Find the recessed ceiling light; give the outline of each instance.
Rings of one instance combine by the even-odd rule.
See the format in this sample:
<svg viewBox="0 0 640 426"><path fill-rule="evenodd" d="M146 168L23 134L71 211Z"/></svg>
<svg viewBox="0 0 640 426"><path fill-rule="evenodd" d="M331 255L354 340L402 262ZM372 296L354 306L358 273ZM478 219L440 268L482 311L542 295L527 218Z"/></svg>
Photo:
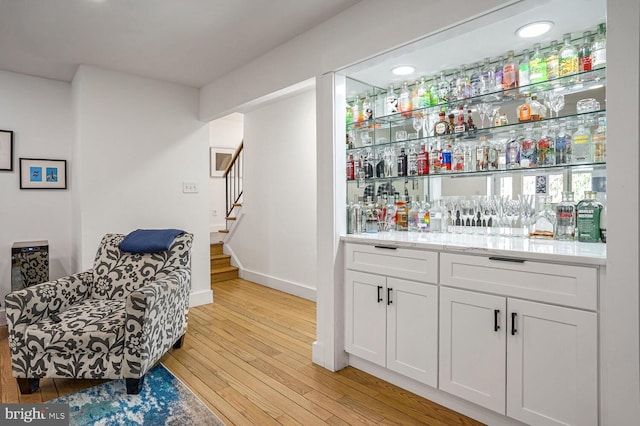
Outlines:
<svg viewBox="0 0 640 426"><path fill-rule="evenodd" d="M399 66L392 69L392 73L395 75L407 75L411 74L415 71L415 67L408 65L402 65L404 66Z"/></svg>
<svg viewBox="0 0 640 426"><path fill-rule="evenodd" d="M539 21L527 24L521 27L516 31L516 35L523 38L530 38L537 37L549 31L553 26L553 22L549 21Z"/></svg>

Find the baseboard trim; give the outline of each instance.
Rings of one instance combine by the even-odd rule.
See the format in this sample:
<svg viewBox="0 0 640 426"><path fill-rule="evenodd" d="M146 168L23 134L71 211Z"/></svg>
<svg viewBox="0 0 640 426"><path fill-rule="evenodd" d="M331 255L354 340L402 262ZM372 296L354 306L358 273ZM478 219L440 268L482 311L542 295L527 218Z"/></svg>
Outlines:
<svg viewBox="0 0 640 426"><path fill-rule="evenodd" d="M253 271L244 269L240 269L239 274L240 278L260 284L270 288L288 293L311 301L316 301L316 289L307 286L302 284L284 280L271 276Z"/></svg>
<svg viewBox="0 0 640 426"><path fill-rule="evenodd" d="M192 307L209 304L213 303L213 293L211 289L195 292L190 293L189 302L189 306Z"/></svg>

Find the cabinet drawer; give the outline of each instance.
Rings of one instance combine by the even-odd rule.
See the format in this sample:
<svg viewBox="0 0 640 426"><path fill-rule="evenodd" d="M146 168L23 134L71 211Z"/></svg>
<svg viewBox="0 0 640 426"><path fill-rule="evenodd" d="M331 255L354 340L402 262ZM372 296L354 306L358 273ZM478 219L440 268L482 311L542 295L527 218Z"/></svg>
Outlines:
<svg viewBox="0 0 640 426"><path fill-rule="evenodd" d="M437 252L399 248L388 246L379 246L347 243L345 249L345 265L347 269L356 270L388 276L432 283L438 283L438 256Z"/></svg>
<svg viewBox="0 0 640 426"><path fill-rule="evenodd" d="M441 253L440 258L440 284L445 285L495 293L503 295L524 298L592 310L597 310L597 268L552 264L541 262L528 261L520 262L506 261L499 258Z"/></svg>

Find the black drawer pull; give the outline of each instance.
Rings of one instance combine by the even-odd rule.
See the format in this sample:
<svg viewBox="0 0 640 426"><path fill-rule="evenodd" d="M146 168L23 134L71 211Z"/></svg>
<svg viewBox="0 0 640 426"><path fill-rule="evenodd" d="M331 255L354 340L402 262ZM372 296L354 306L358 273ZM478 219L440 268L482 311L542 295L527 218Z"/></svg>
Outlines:
<svg viewBox="0 0 640 426"><path fill-rule="evenodd" d="M392 288L388 288L387 291L387 305L391 305L393 303L391 299L391 294L393 290Z"/></svg>
<svg viewBox="0 0 640 426"><path fill-rule="evenodd" d="M515 335L517 332L516 325L516 321L517 313L513 312L512 314L511 312L511 323L512 321L511 328L511 335Z"/></svg>
<svg viewBox="0 0 640 426"><path fill-rule="evenodd" d="M526 260L524 259L513 258L507 257L489 257L489 260L500 261L516 263L525 263Z"/></svg>
<svg viewBox="0 0 640 426"><path fill-rule="evenodd" d="M498 319L500 311L501 310L495 309L494 312L494 330L495 332L499 331L500 327L498 323Z"/></svg>
<svg viewBox="0 0 640 426"><path fill-rule="evenodd" d="M388 246L375 245L374 247L376 248L392 250L396 250L397 248L398 247Z"/></svg>
<svg viewBox="0 0 640 426"><path fill-rule="evenodd" d="M383 287L381 286L377 286L377 302L379 303L383 301L381 292Z"/></svg>

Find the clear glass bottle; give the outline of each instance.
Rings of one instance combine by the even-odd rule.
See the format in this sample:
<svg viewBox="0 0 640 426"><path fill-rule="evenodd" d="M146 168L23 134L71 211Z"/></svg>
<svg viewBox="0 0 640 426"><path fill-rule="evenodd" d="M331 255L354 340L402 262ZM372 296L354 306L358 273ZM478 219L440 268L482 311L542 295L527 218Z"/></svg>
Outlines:
<svg viewBox="0 0 640 426"><path fill-rule="evenodd" d="M602 23L598 25L598 30L593 42L591 50L591 63L593 69L598 69L604 67L606 64L606 23Z"/></svg>
<svg viewBox="0 0 640 426"><path fill-rule="evenodd" d="M417 104L413 103L413 109L418 109L427 107L431 105L430 102L429 88L424 77L421 77L416 89L417 99Z"/></svg>
<svg viewBox="0 0 640 426"><path fill-rule="evenodd" d="M420 209L420 204L417 200L417 197L415 197L410 202L407 214L408 215L407 222L408 231L412 232L416 232L420 230L419 224L420 222L420 217L419 213Z"/></svg>
<svg viewBox="0 0 640 426"><path fill-rule="evenodd" d="M419 215L419 228L420 232L431 232L431 224L430 211L431 207L428 201L427 195L425 199L421 205L418 213Z"/></svg>
<svg viewBox="0 0 640 426"><path fill-rule="evenodd" d="M400 149L400 153L397 157L397 175L398 177L407 176L408 159L405 150L404 146L403 145Z"/></svg>
<svg viewBox="0 0 640 426"><path fill-rule="evenodd" d="M509 133L508 141L506 145L506 156L505 160L507 169L513 169L520 168L521 154L521 141L517 138L516 133L513 128Z"/></svg>
<svg viewBox="0 0 640 426"><path fill-rule="evenodd" d="M520 165L523 168L536 167L537 163L537 150L536 152L537 142L536 137L534 137L533 128L528 127L525 131L524 136L521 142Z"/></svg>
<svg viewBox="0 0 640 426"><path fill-rule="evenodd" d="M387 199L387 202L385 210L385 229L388 231L396 231L396 207L395 200L394 196L389 195Z"/></svg>
<svg viewBox="0 0 640 426"><path fill-rule="evenodd" d="M547 79L550 80L555 79L559 77L559 55L557 41L553 40L551 43L549 51L545 58L546 65Z"/></svg>
<svg viewBox="0 0 640 426"><path fill-rule="evenodd" d="M529 236L535 239L554 239L555 221L555 214L552 209L551 197L546 195L542 195L538 197L536 205L537 212L535 214L532 226Z"/></svg>
<svg viewBox="0 0 640 426"><path fill-rule="evenodd" d="M443 228L444 210L441 200L435 200L431 207L429 211L430 215L431 227L431 232L444 232Z"/></svg>
<svg viewBox="0 0 640 426"><path fill-rule="evenodd" d="M548 126L545 122L541 127L539 136L537 137L536 147L537 165L542 167L545 166L551 166L555 165L555 142L552 134L549 130Z"/></svg>
<svg viewBox="0 0 640 426"><path fill-rule="evenodd" d="M426 151L425 143L420 145L420 151L417 155L417 173L419 176L428 175L429 173L429 155Z"/></svg>
<svg viewBox="0 0 640 426"><path fill-rule="evenodd" d="M354 201L351 207L350 214L350 218L349 223L350 221L351 229L353 234L361 234L363 231L362 208L358 198L357 193L354 197Z"/></svg>
<svg viewBox="0 0 640 426"><path fill-rule="evenodd" d="M429 101L429 105L431 106L435 106L439 105L440 101L438 91L438 82L435 76L432 79L431 83L428 88Z"/></svg>
<svg viewBox="0 0 640 426"><path fill-rule="evenodd" d="M456 91L457 99L465 99L471 97L471 86L469 76L467 72L466 65L462 65L458 71L457 76L455 81L456 87Z"/></svg>
<svg viewBox="0 0 640 426"><path fill-rule="evenodd" d="M363 116L361 108L362 104L360 103L362 102L359 97L356 97L352 105L352 119L354 123L358 123L363 121Z"/></svg>
<svg viewBox="0 0 640 426"><path fill-rule="evenodd" d="M593 155L594 162L606 162L606 117L598 117L598 127L594 132L592 138L594 157Z"/></svg>
<svg viewBox="0 0 640 426"><path fill-rule="evenodd" d="M531 84L543 82L547 80L547 69L546 62L545 58L540 51L541 46L540 43L535 43L533 46L533 52L531 58L529 62L529 76Z"/></svg>
<svg viewBox="0 0 640 426"><path fill-rule="evenodd" d="M574 193L569 191L567 192L562 192L562 201L556 205L556 223L555 240L575 240L576 216L576 203L574 200Z"/></svg>
<svg viewBox="0 0 640 426"><path fill-rule="evenodd" d="M504 73L504 57L500 55L494 68L494 87L492 91L503 91Z"/></svg>
<svg viewBox="0 0 640 426"><path fill-rule="evenodd" d="M595 191L586 191L584 197L586 197L577 204L577 239L581 242L600 242L601 238L600 233L600 217L603 206L596 198L597 194Z"/></svg>
<svg viewBox="0 0 640 426"><path fill-rule="evenodd" d="M531 98L530 93L525 93L525 99L524 103L520 105L517 109L517 113L519 122L526 122L531 121Z"/></svg>
<svg viewBox="0 0 640 426"><path fill-rule="evenodd" d="M481 63L476 63L475 68L470 77L471 91L471 96L478 96L484 93L483 91L484 87L483 76L482 74Z"/></svg>
<svg viewBox="0 0 640 426"><path fill-rule="evenodd" d="M396 201L396 231L408 231L408 211L407 202L401 198Z"/></svg>
<svg viewBox="0 0 640 426"><path fill-rule="evenodd" d="M518 66L518 86L522 88L520 91L521 93L525 93L529 90L526 86L530 85L530 54L528 49L523 49L522 57Z"/></svg>
<svg viewBox="0 0 640 426"><path fill-rule="evenodd" d="M518 70L519 66L515 59L515 54L512 50L507 53L507 58L503 66L503 90L507 90L517 88L519 84L518 81Z"/></svg>
<svg viewBox="0 0 640 426"><path fill-rule="evenodd" d="M437 174L441 173L440 150L440 138L435 139L437 140L431 142L429 153L429 172L432 174Z"/></svg>
<svg viewBox="0 0 640 426"><path fill-rule="evenodd" d="M567 131L565 122L561 122L558 130L555 134L555 147L556 165L570 164L572 162L571 155L571 135Z"/></svg>
<svg viewBox="0 0 640 426"><path fill-rule="evenodd" d="M469 171L475 171L476 163L475 156L476 150L472 148L471 144L465 144L464 149L464 171L468 172Z"/></svg>
<svg viewBox="0 0 640 426"><path fill-rule="evenodd" d="M583 34L583 40L581 44L578 49L578 68L579 72L584 72L592 70L592 58L591 51L593 43L591 31L585 31Z"/></svg>
<svg viewBox="0 0 640 426"><path fill-rule="evenodd" d="M363 229L365 233L378 233L378 217L375 206L371 198L367 197L363 207L364 227Z"/></svg>
<svg viewBox="0 0 640 426"><path fill-rule="evenodd" d="M584 118L579 120L578 128L575 133L573 133L571 142L572 154L572 163L578 164L581 163L589 163L593 162L594 154L593 150L592 137L590 130L584 123Z"/></svg>
<svg viewBox="0 0 640 426"><path fill-rule="evenodd" d="M481 94L485 94L494 91L495 71L494 67L491 64L490 57L486 57L484 61L482 68L482 81Z"/></svg>
<svg viewBox="0 0 640 426"><path fill-rule="evenodd" d="M437 84L438 98L438 104L443 105L447 104L450 99L450 83L446 79L444 71L441 71L439 80Z"/></svg>
<svg viewBox="0 0 640 426"><path fill-rule="evenodd" d="M407 81L403 82L398 100L398 108L399 112L401 112L403 116L410 116L410 111L412 110L411 99L411 93L408 87Z"/></svg>
<svg viewBox="0 0 640 426"><path fill-rule="evenodd" d="M374 117L373 112L373 107L372 102L370 96L368 92L366 92L362 104L363 119L366 121L373 120Z"/></svg>
<svg viewBox="0 0 640 426"><path fill-rule="evenodd" d="M394 114L398 112L398 99L393 84L390 84L385 99L385 114L388 115Z"/></svg>
<svg viewBox="0 0 640 426"><path fill-rule="evenodd" d="M489 146L487 142L487 138L484 136L479 137L479 143L476 148L476 168L474 168L478 171L484 171L488 170L488 166Z"/></svg>
<svg viewBox="0 0 640 426"><path fill-rule="evenodd" d="M461 142L456 142L454 145L452 157L452 170L455 172L464 172L464 150Z"/></svg>
<svg viewBox="0 0 640 426"><path fill-rule="evenodd" d="M559 76L561 77L571 75L577 73L579 69L578 64L578 52L576 48L572 43L570 33L566 33L563 37L563 46L559 53Z"/></svg>
<svg viewBox="0 0 640 426"><path fill-rule="evenodd" d="M547 110L546 106L537 100L537 95L532 93L531 98L531 120L533 121L542 120L546 118L546 114Z"/></svg>
<svg viewBox="0 0 640 426"><path fill-rule="evenodd" d="M407 171L409 176L418 176L418 153L416 147L414 143L412 143L409 148L409 151L407 163L408 170Z"/></svg>

